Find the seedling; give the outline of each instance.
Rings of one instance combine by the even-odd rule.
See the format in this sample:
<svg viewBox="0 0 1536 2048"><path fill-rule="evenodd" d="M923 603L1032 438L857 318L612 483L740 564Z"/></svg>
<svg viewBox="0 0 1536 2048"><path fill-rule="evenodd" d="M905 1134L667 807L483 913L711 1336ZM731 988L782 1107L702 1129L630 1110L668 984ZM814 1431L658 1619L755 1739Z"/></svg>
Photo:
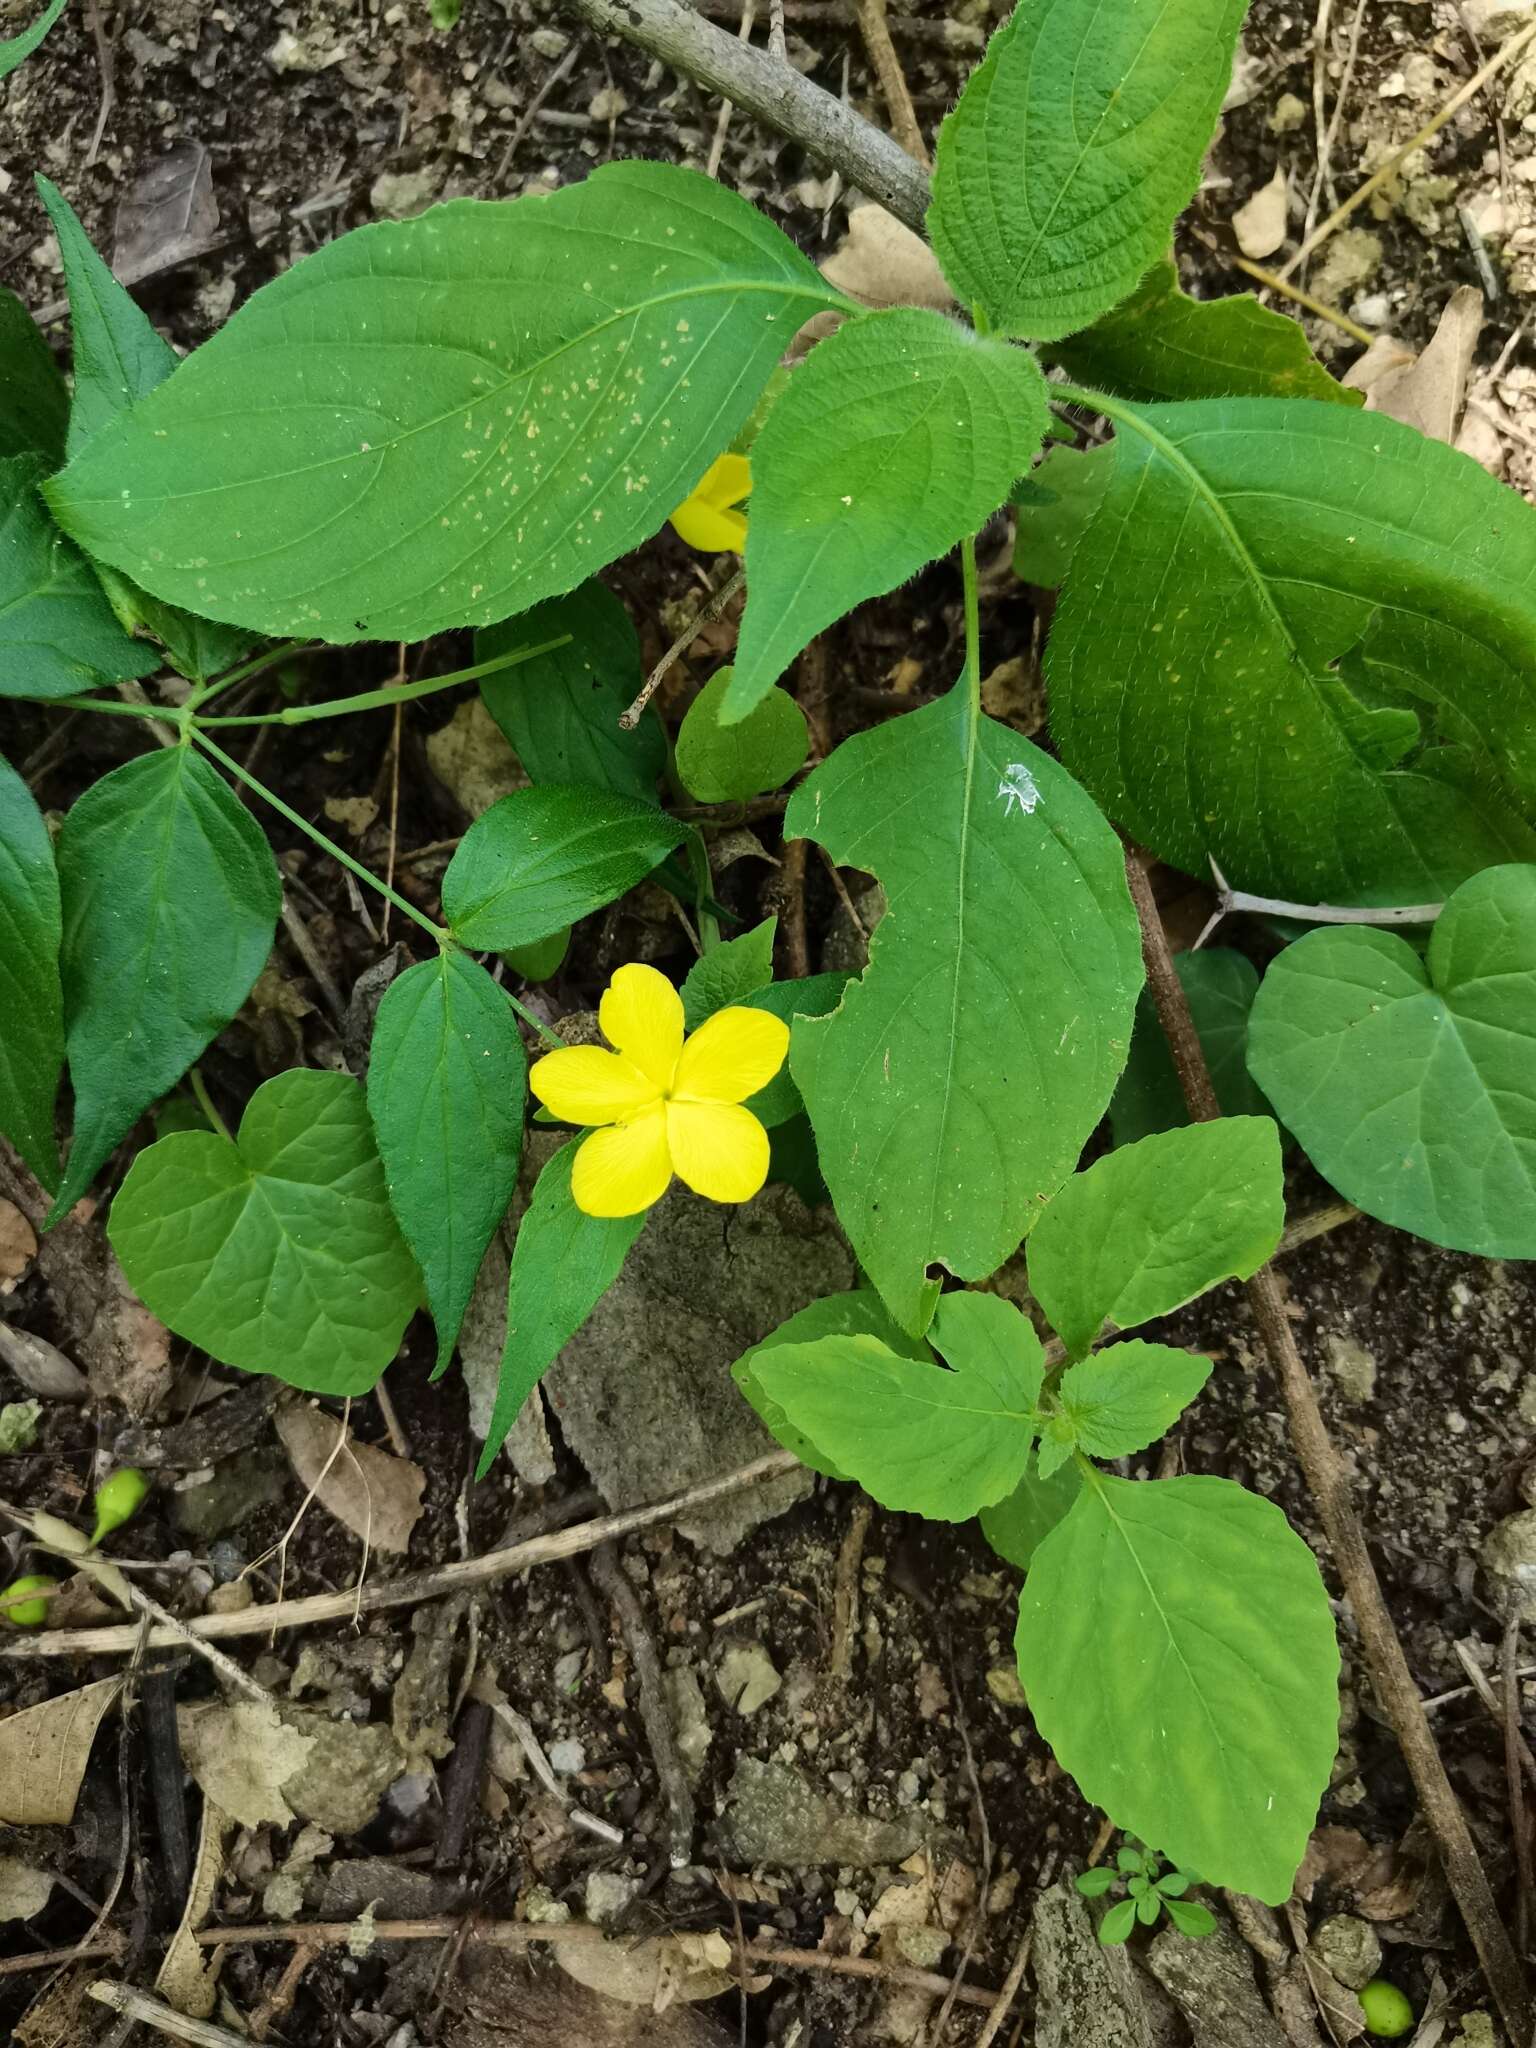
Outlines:
<svg viewBox="0 0 1536 2048"><path fill-rule="evenodd" d="M1152 1927L1165 1913L1176 1930L1190 1939L1201 1939L1213 1932L1217 1922L1207 1907L1185 1896L1191 1886L1201 1881L1191 1873L1165 1867L1157 1853L1133 1844L1119 1850L1114 1868L1099 1866L1084 1871L1076 1880L1076 1888L1084 1898L1102 1899L1112 1891L1124 1891L1126 1895L1106 1911L1098 1925L1098 1939L1104 1947L1124 1943L1137 1925Z"/></svg>

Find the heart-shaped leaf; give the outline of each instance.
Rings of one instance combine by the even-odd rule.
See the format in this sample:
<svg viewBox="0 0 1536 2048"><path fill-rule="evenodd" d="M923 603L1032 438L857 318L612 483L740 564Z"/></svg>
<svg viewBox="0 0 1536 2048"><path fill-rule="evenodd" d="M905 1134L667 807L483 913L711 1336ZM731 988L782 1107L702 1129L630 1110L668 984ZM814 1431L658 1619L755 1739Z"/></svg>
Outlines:
<svg viewBox="0 0 1536 2048"><path fill-rule="evenodd" d="M236 1140L209 1132L180 1132L157 1142L139 1154L111 1208L108 1235L127 1278L144 1303L176 1333L228 1364L322 1394L355 1395L369 1390L395 1356L406 1325L421 1299L421 1278L395 1222L362 1088L346 1074L294 1069L269 1080L251 1096Z"/></svg>
<svg viewBox="0 0 1536 2048"><path fill-rule="evenodd" d="M1250 1067L1313 1162L1343 1195L1370 1214L1440 1244L1490 1257L1536 1258L1536 865L1488 869L1455 891L1433 930L1425 960L1396 934L1356 927L1317 929L1283 952L1270 967L1254 1005L1250 1026Z"/></svg>

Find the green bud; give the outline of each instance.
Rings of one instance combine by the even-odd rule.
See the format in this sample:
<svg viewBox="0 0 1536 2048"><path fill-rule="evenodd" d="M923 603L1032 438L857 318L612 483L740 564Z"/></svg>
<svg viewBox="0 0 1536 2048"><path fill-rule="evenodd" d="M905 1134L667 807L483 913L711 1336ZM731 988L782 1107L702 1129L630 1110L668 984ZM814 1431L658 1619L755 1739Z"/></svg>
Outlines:
<svg viewBox="0 0 1536 2048"><path fill-rule="evenodd" d="M59 1582L47 1575L28 1575L14 1581L0 1593L0 1619L15 1627L41 1627L48 1619L49 1601L46 1597L19 1601L17 1605L8 1604L26 1594L52 1595L60 1591Z"/></svg>
<svg viewBox="0 0 1536 2048"><path fill-rule="evenodd" d="M1415 2025L1414 2010L1406 1996L1395 1986L1386 1980L1378 1978L1368 1983L1359 1994L1367 2032L1374 2037L1393 2039L1406 2035Z"/></svg>
<svg viewBox="0 0 1536 2048"><path fill-rule="evenodd" d="M113 1473L98 1489L94 1498L96 1519L91 1541L92 1548L98 1545L105 1536L132 1518L148 1494L150 1483L148 1476L138 1468L124 1467Z"/></svg>

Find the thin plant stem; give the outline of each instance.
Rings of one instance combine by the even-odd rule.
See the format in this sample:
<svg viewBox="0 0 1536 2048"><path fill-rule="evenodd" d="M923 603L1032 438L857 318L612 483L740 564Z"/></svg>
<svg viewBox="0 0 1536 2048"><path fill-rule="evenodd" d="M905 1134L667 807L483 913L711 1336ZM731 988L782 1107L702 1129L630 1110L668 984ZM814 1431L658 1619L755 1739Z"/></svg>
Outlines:
<svg viewBox="0 0 1536 2048"><path fill-rule="evenodd" d="M194 1096L205 1117L216 1133L233 1143L232 1135L212 1100L205 1081L198 1066L194 1064L189 1071L188 1078Z"/></svg>
<svg viewBox="0 0 1536 2048"><path fill-rule="evenodd" d="M555 1050L566 1050L566 1042L543 1020L508 990L503 987L502 992L517 1015L537 1033L548 1044Z"/></svg>
<svg viewBox="0 0 1536 2048"><path fill-rule="evenodd" d="M328 702L291 706L274 713L201 718L196 722L209 727L292 726L382 708L387 708L504 671L568 644L571 636L567 634L446 674L410 684L393 685Z"/></svg>
<svg viewBox="0 0 1536 2048"><path fill-rule="evenodd" d="M980 633L979 620L979 586L974 537L967 536L961 543L961 560L964 596L965 660L965 677L972 716L979 716L981 699Z"/></svg>
<svg viewBox="0 0 1536 2048"><path fill-rule="evenodd" d="M181 708L136 704L116 700L100 699L86 695L59 697L25 696L14 700L31 702L53 708L101 713L174 723L180 722Z"/></svg>
<svg viewBox="0 0 1536 2048"><path fill-rule="evenodd" d="M304 641L290 640L269 648L193 691L189 702L195 708L288 659L297 659L320 651L330 644L319 640Z"/></svg>
<svg viewBox="0 0 1536 2048"><path fill-rule="evenodd" d="M440 947L451 943L450 935L405 898L382 882L368 869L287 804L220 747L202 729L193 726L192 736L200 747L322 849L428 933Z"/></svg>

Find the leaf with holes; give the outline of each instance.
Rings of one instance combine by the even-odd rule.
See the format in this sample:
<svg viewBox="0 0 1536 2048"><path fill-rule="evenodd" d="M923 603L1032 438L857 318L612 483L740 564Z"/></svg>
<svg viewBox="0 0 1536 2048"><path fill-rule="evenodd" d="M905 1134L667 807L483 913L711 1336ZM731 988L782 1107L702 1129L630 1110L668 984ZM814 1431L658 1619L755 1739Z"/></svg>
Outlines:
<svg viewBox="0 0 1536 2048"><path fill-rule="evenodd" d="M981 527L1030 464L1048 423L1044 380L1030 355L999 340L984 339L938 313L905 307L852 320L813 349L771 411L755 443L745 559L748 598L722 722L744 718L814 635L866 598L886 593Z"/></svg>
<svg viewBox="0 0 1536 2048"><path fill-rule="evenodd" d="M9 1138L38 1179L50 1190L58 1185L59 1163L53 1110L64 1053L59 956L62 932L59 887L53 849L46 824L22 777L0 756L0 1018L0 1132Z"/></svg>
<svg viewBox="0 0 1536 2048"><path fill-rule="evenodd" d="M584 181L512 201L458 200L409 220L364 226L305 258L255 296L159 390L96 439L49 488L57 515L83 546L159 596L230 623L332 640L419 639L454 625L490 626L572 587L655 532L734 437L796 329L815 312L845 304L770 220L702 174L655 162L604 165Z"/></svg>
<svg viewBox="0 0 1536 2048"><path fill-rule="evenodd" d="M1272 962L1255 1003L1249 1031L1252 1070L1313 1162L1343 1195L1370 1214L1440 1244L1494 1258L1536 1258L1536 867L1520 865L1486 870L1455 892L1433 929L1425 959L1395 933L1357 928L1316 929Z"/></svg>
<svg viewBox="0 0 1536 2048"><path fill-rule="evenodd" d="M369 1391L394 1356L421 1295L421 1278L392 1215L362 1088L347 1075L294 1068L263 1084L249 1100L236 1140L210 1132L180 1132L140 1152L111 1208L107 1232L128 1281L145 1305L175 1332L226 1365L277 1376L296 1387L337 1396Z"/></svg>
<svg viewBox="0 0 1536 2048"><path fill-rule="evenodd" d="M437 1372L449 1362L486 1248L515 1191L523 1138L527 1061L513 1011L505 995L482 967L455 950L443 950L438 959L415 966L391 984L376 1015L366 1090L391 1204L421 1271L438 1338Z"/></svg>

